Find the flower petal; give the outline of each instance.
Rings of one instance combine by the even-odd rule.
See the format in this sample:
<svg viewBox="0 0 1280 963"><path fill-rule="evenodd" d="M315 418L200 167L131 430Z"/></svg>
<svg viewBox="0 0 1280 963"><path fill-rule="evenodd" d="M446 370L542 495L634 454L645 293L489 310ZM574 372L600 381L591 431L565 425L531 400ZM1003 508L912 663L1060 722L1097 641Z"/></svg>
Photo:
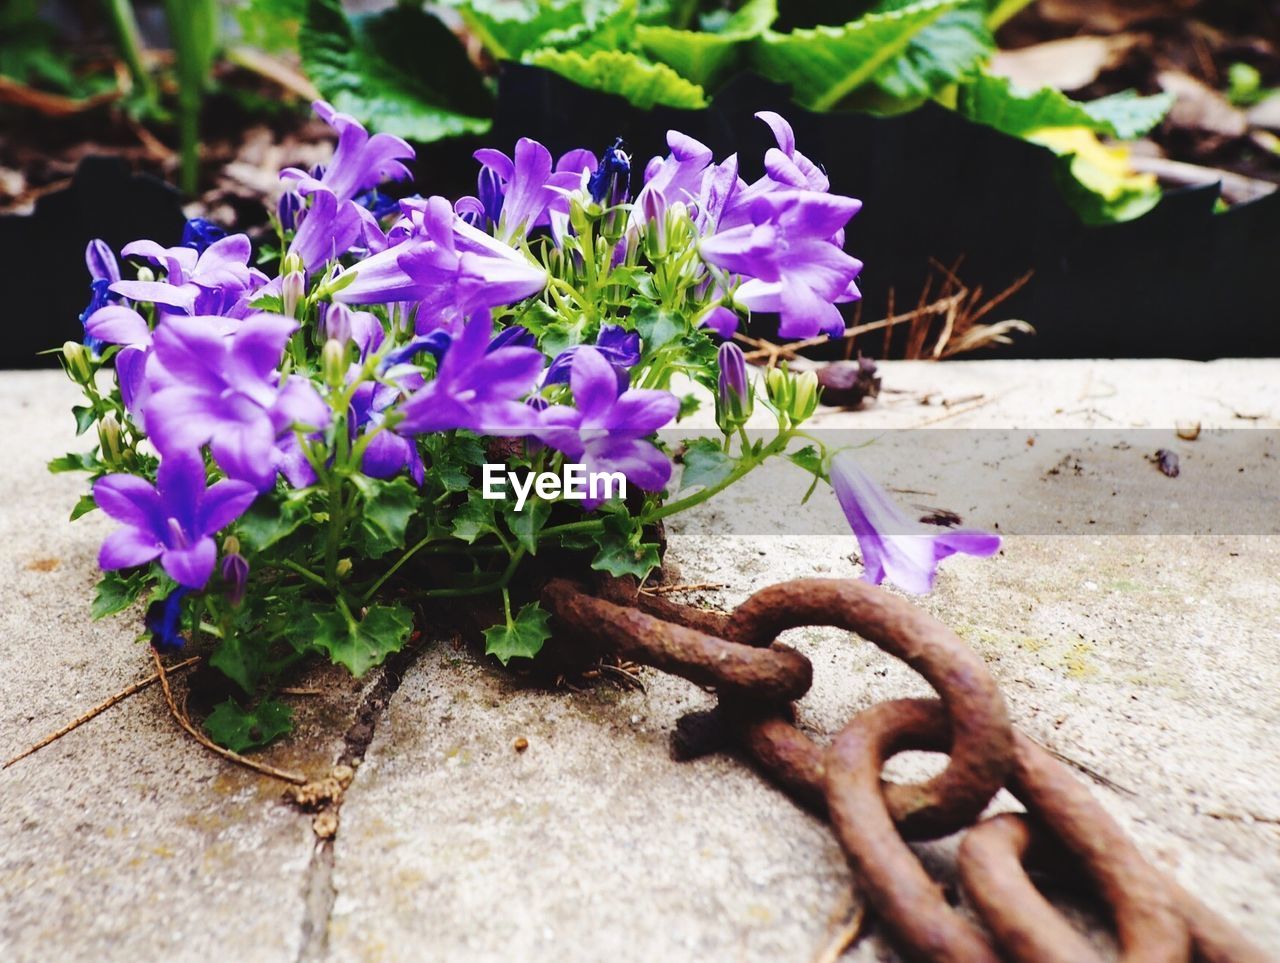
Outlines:
<svg viewBox="0 0 1280 963"><path fill-rule="evenodd" d="M160 541L148 532L132 527L118 529L110 534L102 544L99 554L99 567L106 571L137 566L148 563L160 555L163 549Z"/></svg>
<svg viewBox="0 0 1280 963"><path fill-rule="evenodd" d="M202 589L207 582L215 566L217 550L214 540L209 536L199 539L187 549L167 549L160 556L161 564L167 573L181 585L194 589Z"/></svg>

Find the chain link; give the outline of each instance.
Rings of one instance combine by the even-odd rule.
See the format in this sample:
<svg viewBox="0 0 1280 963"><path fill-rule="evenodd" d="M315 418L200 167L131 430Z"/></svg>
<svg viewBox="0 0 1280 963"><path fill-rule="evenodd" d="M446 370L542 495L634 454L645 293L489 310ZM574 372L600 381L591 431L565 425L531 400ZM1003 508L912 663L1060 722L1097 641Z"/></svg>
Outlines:
<svg viewBox="0 0 1280 963"><path fill-rule="evenodd" d="M565 579L552 579L541 592L559 631L604 651L681 676L718 693L716 710L688 715L677 726L677 753L686 757L736 744L799 803L829 818L870 905L903 955L930 963L1092 963L1098 955L1032 885L1023 862L1083 876L1094 885L1111 911L1125 963L1181 963L1192 958L1210 963L1265 963L1269 959L1222 918L1149 864L1092 795L1060 762L1011 725L1004 699L981 658L947 628L914 605L860 581L807 579L779 583L756 593L727 615L640 593L633 579L604 579L591 588ZM786 629L820 624L853 631L918 671L936 690L938 699L903 699L882 703L858 713L825 749L795 726L793 705L812 685L810 660L776 639ZM964 831L957 865L962 885L985 930L952 908L907 844ZM888 783L880 777L886 759L907 749L946 752L950 761L939 775L917 784ZM1027 814L980 815L1001 788L1007 788L1027 808Z"/></svg>

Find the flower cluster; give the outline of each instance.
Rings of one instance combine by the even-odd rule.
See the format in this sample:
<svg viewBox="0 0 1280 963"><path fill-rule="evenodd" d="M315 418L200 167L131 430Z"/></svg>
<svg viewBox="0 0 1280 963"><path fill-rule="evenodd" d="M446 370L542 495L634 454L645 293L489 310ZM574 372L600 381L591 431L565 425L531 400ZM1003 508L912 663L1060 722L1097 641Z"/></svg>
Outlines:
<svg viewBox="0 0 1280 963"><path fill-rule="evenodd" d="M759 180L742 180L736 156L717 163L708 147L673 130L668 151L637 172L621 141L597 156L584 148L554 158L542 144L522 138L511 154L482 149L475 196L389 198L381 189L410 177L411 146L318 103L315 110L338 134L333 159L324 168L284 170L273 240L258 241L192 220L176 248L138 240L116 254L96 240L86 254L92 281L82 343L64 346L66 370L86 391L80 430L98 425L98 449L58 460L54 468L88 469L95 479L89 502L121 524L101 549L100 612L117 611L149 592L147 627L157 648L172 649L198 633L214 639L211 662L244 690L246 705L296 660L319 651L359 673L403 645L412 619L402 599L500 594L507 618L485 635L500 658L535 654L546 637L546 616L531 602L512 615L510 600L530 555L555 546L606 572L643 576L659 561L646 537L655 522L715 495L769 457L783 455L818 402L816 380L773 368L757 391L732 336L752 313L777 314L780 335L800 339L844 330L837 304L856 299L860 262L843 252L844 229L860 202L831 192L826 174L797 149L791 127L778 114L760 113L776 139ZM824 451L806 467L831 481L864 549L868 576L927 590L939 558L953 551L994 551L989 537L895 532L884 495L846 462ZM476 484L482 466L497 460L515 475L555 472L570 464L631 483L634 497L593 493L577 502L539 491L518 509L483 498ZM721 439L697 442L716 466L693 491L671 489L674 456L657 432L697 407L699 385L714 396ZM769 443L748 441L743 429L758 404L773 412L778 427Z"/></svg>

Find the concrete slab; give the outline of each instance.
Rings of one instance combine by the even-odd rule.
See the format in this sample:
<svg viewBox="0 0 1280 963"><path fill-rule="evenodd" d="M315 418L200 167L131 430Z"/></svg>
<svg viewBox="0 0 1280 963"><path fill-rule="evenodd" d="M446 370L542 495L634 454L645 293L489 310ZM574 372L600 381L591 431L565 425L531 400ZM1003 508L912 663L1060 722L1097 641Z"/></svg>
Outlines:
<svg viewBox="0 0 1280 963"><path fill-rule="evenodd" d="M0 959L242 958L249 959L810 960L852 905L851 879L829 831L728 756L676 764L667 757L666 733L682 713L711 702L697 687L645 670L646 692L543 692L441 641L412 663L389 704L344 804L334 850L315 850L308 817L279 804L280 788L220 763L178 735L152 689L0 775ZM1094 534L1080 526L1097 493L1073 471L1051 475L1047 435L1027 458L992 459L1003 480L1063 509L1065 535L1026 522L995 560L952 559L925 605L986 656L1021 726L1109 780L1093 790L1151 856L1267 947L1280 947L1280 536L1247 534L1240 520L1213 536L1174 527ZM102 519L65 524L77 480L42 474L45 460L74 446L67 409L72 394L55 375L0 373L0 415L10 456L0 468L0 530L9 548L2 565L11 600L0 612L0 753L6 757L148 670L131 625L86 621ZM900 427L936 417L977 428L1171 428L1176 421L1218 428L1280 425L1280 362L971 362L885 365L885 399L869 412L823 414L821 429ZM693 599L730 606L766 583L806 575L855 575L854 542L826 499L814 499L819 535L726 531L727 508L717 500L671 525L669 550L685 581L723 584ZM820 739L864 705L927 690L917 676L864 643L828 630L796 630L788 639L815 661L816 685L801 705L802 721ZM950 474L886 443L868 462L923 500L985 525L1001 521L1007 502L966 496ZM356 700L349 682L330 681L330 695L313 699L305 732L267 758L319 774L336 758ZM1135 472L1187 500L1219 458L1206 437L1185 445L1187 472L1169 481L1133 452ZM895 958L873 933L844 958L863 961ZM937 764L931 756L910 756L890 771L904 776ZM951 843L921 848L945 879ZM775 513L784 503L776 494L755 510ZM1255 468L1271 484L1261 450Z"/></svg>

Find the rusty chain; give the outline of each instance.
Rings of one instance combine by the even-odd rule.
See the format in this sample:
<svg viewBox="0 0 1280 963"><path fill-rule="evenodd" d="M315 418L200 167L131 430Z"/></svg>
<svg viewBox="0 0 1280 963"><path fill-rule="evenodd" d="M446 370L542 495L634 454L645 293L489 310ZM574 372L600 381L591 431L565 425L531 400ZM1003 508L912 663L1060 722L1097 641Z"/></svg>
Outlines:
<svg viewBox="0 0 1280 963"><path fill-rule="evenodd" d="M762 771L802 804L828 816L869 904L903 955L931 963L1092 963L1098 955L1034 887L1023 864L1066 870L1091 882L1110 910L1125 963L1171 963L1193 959L1211 963L1265 963L1268 957L1242 937L1229 923L1147 862L1118 825L1066 767L1012 726L1003 697L981 658L941 623L911 604L860 581L805 578L764 588L728 614L698 609L639 592L634 580L605 579L591 588L566 579L552 579L541 592L559 631L599 650L672 673L717 691L717 710L681 720L682 726L701 724L737 743ZM827 624L854 632L915 669L933 686L939 698L883 702L857 714L825 749L795 726L793 704L810 689L813 668L806 657L776 640L786 629ZM964 832L957 865L962 886L985 929L951 907L907 844ZM935 777L917 784L888 783L880 777L886 759L907 749L946 752L949 764ZM1028 810L981 819L982 812L1000 789L1008 789Z"/></svg>

